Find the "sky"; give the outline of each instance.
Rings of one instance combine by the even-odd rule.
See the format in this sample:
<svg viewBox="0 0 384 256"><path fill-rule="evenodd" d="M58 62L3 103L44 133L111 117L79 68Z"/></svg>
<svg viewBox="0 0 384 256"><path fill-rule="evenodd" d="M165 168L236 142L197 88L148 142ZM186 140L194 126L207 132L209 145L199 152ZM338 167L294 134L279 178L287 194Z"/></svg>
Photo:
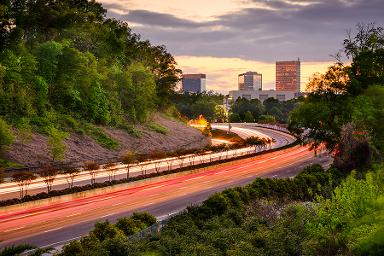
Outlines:
<svg viewBox="0 0 384 256"><path fill-rule="evenodd" d="M165 45L170 53L174 55L180 69L185 73L207 73L207 89L225 93L231 90L237 89L237 75L247 71L255 71L263 74L263 89L275 89L275 61L301 59L301 86L303 90L309 78L316 72L324 72L328 66L335 62L334 56L342 49L342 43L350 29L354 30L357 24L374 22L379 26L384 26L384 0L99 0L108 11L107 16L127 22L134 32L140 34L143 39L148 40L157 45Z"/></svg>

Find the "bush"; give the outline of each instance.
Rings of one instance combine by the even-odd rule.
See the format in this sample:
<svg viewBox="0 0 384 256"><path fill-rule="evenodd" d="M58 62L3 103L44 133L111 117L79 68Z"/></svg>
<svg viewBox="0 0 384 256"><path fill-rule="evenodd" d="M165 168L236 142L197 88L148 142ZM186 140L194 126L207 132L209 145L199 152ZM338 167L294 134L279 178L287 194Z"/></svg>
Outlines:
<svg viewBox="0 0 384 256"><path fill-rule="evenodd" d="M64 159L66 150L66 146L64 142L64 141L69 135L68 133L60 131L55 128L51 127L48 132L49 136L47 144L48 144L48 150L50 154L53 161L61 161Z"/></svg>
<svg viewBox="0 0 384 256"><path fill-rule="evenodd" d="M14 139L13 132L12 134L11 128L0 116L0 156L6 148L13 143Z"/></svg>
<svg viewBox="0 0 384 256"><path fill-rule="evenodd" d="M36 247L31 245L25 244L21 244L23 245L14 245L9 247L5 247L1 252L0 250L0 256L12 256L20 254L28 250L30 250L36 248Z"/></svg>
<svg viewBox="0 0 384 256"><path fill-rule="evenodd" d="M136 233L137 233L145 227L140 221L125 217L126 218L121 218L117 221L116 226L119 229L127 236L130 236Z"/></svg>
<svg viewBox="0 0 384 256"><path fill-rule="evenodd" d="M141 131L134 127L136 126L129 124L125 122L118 124L117 127L118 128L125 130L127 133L134 137L139 138L143 135L142 134Z"/></svg>
<svg viewBox="0 0 384 256"><path fill-rule="evenodd" d="M122 231L115 226L116 225L111 224L107 221L103 222L99 222L95 224L95 227L92 233L98 240L102 242L103 241L107 239L111 239L116 237L122 235Z"/></svg>
<svg viewBox="0 0 384 256"><path fill-rule="evenodd" d="M264 124L275 124L276 122L276 118L274 116L270 115L262 115L258 118L258 122Z"/></svg>
<svg viewBox="0 0 384 256"><path fill-rule="evenodd" d="M158 133L165 134L167 134L169 131L169 129L159 124L155 123L150 123L147 125L149 129Z"/></svg>
<svg viewBox="0 0 384 256"><path fill-rule="evenodd" d="M86 124L85 127L86 134L87 134L98 142L99 144L108 149L117 149L119 145L119 143L115 140L109 136L105 134L105 133L102 129L91 124Z"/></svg>
<svg viewBox="0 0 384 256"><path fill-rule="evenodd" d="M132 217L131 217L132 219L140 222L146 225L146 226L150 226L156 223L157 221L155 217L150 214L146 212L142 212L144 213L133 213Z"/></svg>

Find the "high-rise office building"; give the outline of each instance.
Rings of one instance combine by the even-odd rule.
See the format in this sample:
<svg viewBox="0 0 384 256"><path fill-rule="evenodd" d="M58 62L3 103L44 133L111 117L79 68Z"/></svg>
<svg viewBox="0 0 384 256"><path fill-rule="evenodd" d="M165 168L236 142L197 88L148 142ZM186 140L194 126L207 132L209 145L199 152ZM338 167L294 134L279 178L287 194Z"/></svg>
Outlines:
<svg viewBox="0 0 384 256"><path fill-rule="evenodd" d="M197 92L201 92L206 91L206 74L183 74L182 77L182 90L186 92L192 92L196 93Z"/></svg>
<svg viewBox="0 0 384 256"><path fill-rule="evenodd" d="M299 59L296 61L277 61L276 64L276 90L279 91L289 91L300 92L300 61Z"/></svg>
<svg viewBox="0 0 384 256"><path fill-rule="evenodd" d="M248 72L241 74L238 75L238 89L241 90L262 90L262 74L255 72L248 71Z"/></svg>

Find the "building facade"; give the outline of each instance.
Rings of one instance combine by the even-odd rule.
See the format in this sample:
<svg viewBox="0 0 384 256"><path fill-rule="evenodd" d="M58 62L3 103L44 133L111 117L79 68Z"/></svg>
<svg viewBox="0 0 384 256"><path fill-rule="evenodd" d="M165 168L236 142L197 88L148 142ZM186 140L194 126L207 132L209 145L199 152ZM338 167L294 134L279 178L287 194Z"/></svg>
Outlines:
<svg viewBox="0 0 384 256"><path fill-rule="evenodd" d="M300 61L299 59L296 61L277 61L276 64L276 91L283 91L300 92L300 77L301 73L300 66Z"/></svg>
<svg viewBox="0 0 384 256"><path fill-rule="evenodd" d="M194 92L192 93L202 92L206 91L206 74L183 74L182 77L182 90L186 92Z"/></svg>
<svg viewBox="0 0 384 256"><path fill-rule="evenodd" d="M238 75L238 89L241 90L262 90L262 74L255 72L248 71L248 72L241 74Z"/></svg>

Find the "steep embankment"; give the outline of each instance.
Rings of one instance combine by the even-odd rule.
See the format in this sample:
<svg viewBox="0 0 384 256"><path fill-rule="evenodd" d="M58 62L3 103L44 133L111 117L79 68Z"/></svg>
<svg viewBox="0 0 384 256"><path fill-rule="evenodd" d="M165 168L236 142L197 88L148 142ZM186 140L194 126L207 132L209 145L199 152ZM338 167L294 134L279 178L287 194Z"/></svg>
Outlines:
<svg viewBox="0 0 384 256"><path fill-rule="evenodd" d="M67 147L64 162L74 164L80 164L87 160L116 160L129 149L139 153L150 153L156 151L175 151L181 149L201 148L210 143L210 139L204 136L198 130L176 121L168 119L161 115L155 115L152 122L158 124L167 129L166 133L157 132L145 125L139 125L134 127L142 134L138 137L130 135L124 130L112 128L103 128L104 132L113 139L117 141L120 145L114 150L105 148L99 144L93 139L86 135L73 133L64 141ZM13 145L11 146L6 154L7 159L21 164L27 166L34 166L45 162L50 161L47 145L48 137L41 134L34 133L30 141L23 144L17 138Z"/></svg>

